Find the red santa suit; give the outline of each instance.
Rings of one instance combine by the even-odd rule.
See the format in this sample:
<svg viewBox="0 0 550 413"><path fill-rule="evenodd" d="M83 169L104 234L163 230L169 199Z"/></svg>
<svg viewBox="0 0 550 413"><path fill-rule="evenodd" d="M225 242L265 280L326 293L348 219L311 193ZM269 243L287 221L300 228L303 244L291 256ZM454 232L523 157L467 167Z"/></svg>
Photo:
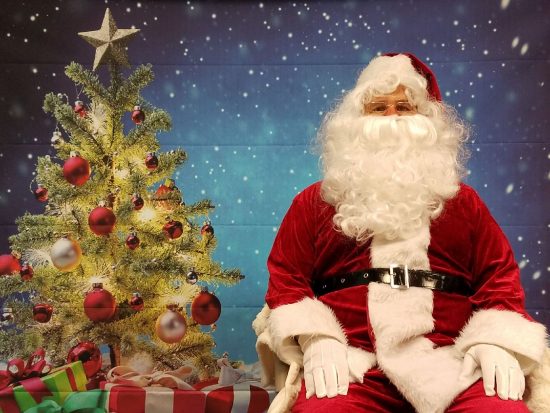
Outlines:
<svg viewBox="0 0 550 413"><path fill-rule="evenodd" d="M481 343L497 345L515 353L524 373L528 373L541 359L545 348L545 327L532 320L525 310L519 271L509 243L483 202L471 187L461 183L457 196L446 201L443 212L412 238L404 240L389 240L376 236L363 245L335 230L333 222L335 208L321 199L319 181L296 196L281 225L268 260L270 278L263 315L256 320L254 327L260 336L257 347L267 375L277 375L282 367L268 357L269 352L288 366L277 385L283 389L279 402L274 404L272 411L285 411L295 401L300 386L301 351L294 338L303 334L312 334L333 337L347 345L351 378L360 382L366 372L380 372L419 413L443 413L457 397L481 378L479 368L473 376L461 377L460 372L465 352L473 345ZM401 290L392 289L388 284L376 283L341 289L316 298L311 287L314 281L375 267L388 267L391 263L406 264L411 268L429 270L462 278L468 282L474 292L470 297L417 287ZM310 408L330 403L331 412L350 411L350 404L337 404L325 398L314 401ZM332 400L358 396L351 384L348 396L338 396ZM296 405L305 402L303 390Z"/></svg>

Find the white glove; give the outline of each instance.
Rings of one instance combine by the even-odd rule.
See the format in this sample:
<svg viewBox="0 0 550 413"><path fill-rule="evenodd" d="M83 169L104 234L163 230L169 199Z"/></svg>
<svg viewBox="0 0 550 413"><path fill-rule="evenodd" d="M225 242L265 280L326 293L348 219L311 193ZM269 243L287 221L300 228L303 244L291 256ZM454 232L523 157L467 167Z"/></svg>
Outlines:
<svg viewBox="0 0 550 413"><path fill-rule="evenodd" d="M314 393L319 398L327 397L329 398L334 397L339 394L346 395L348 390L349 382L349 370L347 358L347 347L336 339L324 336L311 336L307 335L298 337L298 341L303 351L304 377L306 389L306 399L309 399Z"/></svg>
<svg viewBox="0 0 550 413"><path fill-rule="evenodd" d="M471 347L465 355L461 375L467 376L472 375L479 365L481 369L483 381L486 396L495 396L495 377L496 379L497 393L500 398L504 400L521 400L525 389L525 378L518 361L510 352L498 346L489 344L478 344Z"/></svg>

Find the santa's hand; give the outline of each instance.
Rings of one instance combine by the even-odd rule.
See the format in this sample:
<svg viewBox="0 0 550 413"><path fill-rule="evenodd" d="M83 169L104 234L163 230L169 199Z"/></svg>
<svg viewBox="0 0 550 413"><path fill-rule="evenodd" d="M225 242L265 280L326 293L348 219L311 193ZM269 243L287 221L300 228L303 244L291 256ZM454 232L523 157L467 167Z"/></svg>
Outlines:
<svg viewBox="0 0 550 413"><path fill-rule="evenodd" d="M339 394L346 395L348 390L349 380L349 371L347 359L347 347L336 339L324 336L299 336L298 341L303 352L304 373L304 377L306 389L306 399L309 399L314 393L318 398L327 397L334 397Z"/></svg>
<svg viewBox="0 0 550 413"><path fill-rule="evenodd" d="M495 378L496 380L496 392L501 399L508 400L508 399L515 400L522 399L525 388L525 378L517 359L509 352L503 348L495 345L485 344L478 344L471 347L465 355L461 375L465 376L472 375L478 366L481 368L484 387L485 392L487 396L495 396Z"/></svg>

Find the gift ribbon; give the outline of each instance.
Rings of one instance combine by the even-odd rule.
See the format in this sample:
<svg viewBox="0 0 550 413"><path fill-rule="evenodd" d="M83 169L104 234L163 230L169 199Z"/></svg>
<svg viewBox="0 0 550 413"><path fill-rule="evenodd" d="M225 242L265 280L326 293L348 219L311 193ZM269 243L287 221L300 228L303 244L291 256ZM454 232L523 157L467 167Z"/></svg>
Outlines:
<svg viewBox="0 0 550 413"><path fill-rule="evenodd" d="M61 406L53 400L46 400L36 406L26 410L24 413L105 413L108 411L103 407L106 403L107 393L100 390L91 390L93 391L71 393L67 398L63 406Z"/></svg>
<svg viewBox="0 0 550 413"><path fill-rule="evenodd" d="M45 361L45 352L43 348L38 348L29 358L26 363L21 359L17 358L9 360L7 370L0 370L0 389L3 389L22 380L34 377L38 377L48 373L51 371L51 365ZM24 366L21 371L20 366Z"/></svg>
<svg viewBox="0 0 550 413"><path fill-rule="evenodd" d="M133 370L129 367L123 366L116 366L107 373L107 381L111 383L127 386L141 387L156 386L160 386L173 389L192 390L194 388L183 380L187 377L192 373L192 368L188 366L182 366L176 370L164 372L160 371L149 374L141 374Z"/></svg>

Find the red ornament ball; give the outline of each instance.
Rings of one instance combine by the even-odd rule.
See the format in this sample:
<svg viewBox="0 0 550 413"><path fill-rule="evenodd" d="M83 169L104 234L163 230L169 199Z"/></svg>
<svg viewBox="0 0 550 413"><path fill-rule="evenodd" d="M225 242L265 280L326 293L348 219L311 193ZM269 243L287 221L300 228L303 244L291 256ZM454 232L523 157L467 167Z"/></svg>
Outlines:
<svg viewBox="0 0 550 413"><path fill-rule="evenodd" d="M206 221L203 224L202 228L201 226L201 235L205 236L206 235L213 236L214 234L214 229L212 226L210 221Z"/></svg>
<svg viewBox="0 0 550 413"><path fill-rule="evenodd" d="M11 254L0 255L0 276L7 275L11 275L17 273L21 271L21 267L18 258Z"/></svg>
<svg viewBox="0 0 550 413"><path fill-rule="evenodd" d="M24 281L28 281L32 279L34 274L33 268L32 267L28 262L24 262L21 268L20 273L21 279Z"/></svg>
<svg viewBox="0 0 550 413"><path fill-rule="evenodd" d="M111 293L103 288L102 283L93 283L93 290L87 293L84 302L84 311L86 315L91 321L98 322L103 322L110 321L116 310L116 303L114 298Z"/></svg>
<svg viewBox="0 0 550 413"><path fill-rule="evenodd" d="M193 285L197 283L198 281L198 275L195 271L194 269L193 269L189 271L186 276L186 282L189 284Z"/></svg>
<svg viewBox="0 0 550 413"><path fill-rule="evenodd" d="M85 184L89 178L91 173L90 165L87 160L81 157L75 152L71 152L71 157L65 161L63 168L63 173L66 180L71 184L77 186L81 186Z"/></svg>
<svg viewBox="0 0 550 413"><path fill-rule="evenodd" d="M85 103L79 100L77 100L76 102L75 100L74 111L74 112L80 116L81 118L86 116L87 113Z"/></svg>
<svg viewBox="0 0 550 413"><path fill-rule="evenodd" d="M112 210L103 206L100 206L93 209L89 215L88 222L89 226L92 232L97 235L106 235L110 234L113 230L116 222L116 217Z"/></svg>
<svg viewBox="0 0 550 413"><path fill-rule="evenodd" d="M67 358L67 363L75 362L80 360L82 362L87 378L93 377L102 367L102 359L100 349L93 342L85 341L86 342L81 342L72 347L69 352Z"/></svg>
<svg viewBox="0 0 550 413"><path fill-rule="evenodd" d="M166 223L163 227L163 231L166 237L170 239L176 239L180 237L182 235L183 231L183 227L182 223L178 221L170 220L170 221Z"/></svg>
<svg viewBox="0 0 550 413"><path fill-rule="evenodd" d="M134 206L133 209L137 211L142 209L144 205L144 201L142 197L137 194L133 194L131 201Z"/></svg>
<svg viewBox="0 0 550 413"><path fill-rule="evenodd" d="M145 113L142 111L140 106L136 105L133 110L132 114L131 115L132 120L134 123L139 125L140 124L145 120Z"/></svg>
<svg viewBox="0 0 550 413"><path fill-rule="evenodd" d="M38 303L40 304L35 304L33 307L33 319L38 322L41 323L45 323L49 322L53 313L53 308L50 304Z"/></svg>
<svg viewBox="0 0 550 413"><path fill-rule="evenodd" d="M145 164L148 170L153 170L157 169L159 162L159 161L155 153L148 153L145 159Z"/></svg>
<svg viewBox="0 0 550 413"><path fill-rule="evenodd" d="M221 304L218 298L213 294L204 289L193 301L191 308L192 317L199 325L211 325L217 321L221 313Z"/></svg>
<svg viewBox="0 0 550 413"><path fill-rule="evenodd" d="M153 197L154 204L165 210L172 211L182 202L181 193L175 185L175 181L171 179L167 179L164 184L161 184L155 193Z"/></svg>
<svg viewBox="0 0 550 413"><path fill-rule="evenodd" d="M144 301L142 297L141 297L139 293L135 292L132 297L130 301L130 307L135 311L139 311L143 310L144 306Z"/></svg>
<svg viewBox="0 0 550 413"><path fill-rule="evenodd" d="M131 250L135 250L140 244L140 240L136 234L137 233L132 233L127 237L125 242L127 247Z"/></svg>
<svg viewBox="0 0 550 413"><path fill-rule="evenodd" d="M34 192L35 197L38 201L42 202L46 202L48 199L48 191L46 188L39 184L37 189Z"/></svg>

